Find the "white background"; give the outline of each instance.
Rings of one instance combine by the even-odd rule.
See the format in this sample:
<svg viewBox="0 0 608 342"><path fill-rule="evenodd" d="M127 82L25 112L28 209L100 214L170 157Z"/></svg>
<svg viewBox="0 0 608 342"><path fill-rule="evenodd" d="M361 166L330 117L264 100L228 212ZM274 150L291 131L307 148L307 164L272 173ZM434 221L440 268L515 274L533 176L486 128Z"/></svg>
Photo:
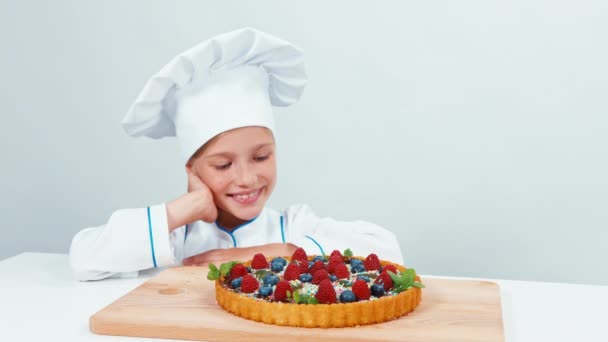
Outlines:
<svg viewBox="0 0 608 342"><path fill-rule="evenodd" d="M597 284L608 284L606 241L608 237L608 96L608 43L608 4L604 1L560 1L538 0L496 1L303 1L65 1L0 0L0 161L1 221L0 259L25 251L67 252L72 236L83 227L104 224L115 209L142 207L174 199L186 189L176 141L127 137L119 123L148 78L178 53L214 35L249 25L293 42L305 51L310 81L301 103L278 111L279 183L269 205L279 209L298 202L309 203L320 215L345 220L365 218L397 233L407 264L415 267L420 274L430 274Z"/></svg>

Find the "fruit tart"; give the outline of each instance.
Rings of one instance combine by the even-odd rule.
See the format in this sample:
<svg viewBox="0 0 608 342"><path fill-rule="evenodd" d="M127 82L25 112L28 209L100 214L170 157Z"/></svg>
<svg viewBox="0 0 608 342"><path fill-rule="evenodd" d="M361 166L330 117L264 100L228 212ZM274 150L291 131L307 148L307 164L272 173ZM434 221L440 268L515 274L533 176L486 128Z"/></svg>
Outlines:
<svg viewBox="0 0 608 342"><path fill-rule="evenodd" d="M260 253L256 254L251 261L243 262L234 261L222 264L219 268L211 263L208 279L215 280L216 300L222 308L238 316L255 321L283 326L332 328L347 327L379 323L392 320L407 314L415 309L420 302L423 285L413 269L387 261L380 260L376 254L371 254L366 257L355 257L349 248L342 253L336 249L328 256L324 255L308 256L303 249L299 247L291 257L275 257L270 260Z"/></svg>

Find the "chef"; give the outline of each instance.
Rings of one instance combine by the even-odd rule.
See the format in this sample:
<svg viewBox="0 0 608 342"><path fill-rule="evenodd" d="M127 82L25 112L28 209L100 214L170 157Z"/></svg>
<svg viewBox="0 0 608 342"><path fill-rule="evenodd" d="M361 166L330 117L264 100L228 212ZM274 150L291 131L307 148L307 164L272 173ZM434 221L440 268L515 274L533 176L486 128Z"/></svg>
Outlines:
<svg viewBox="0 0 608 342"><path fill-rule="evenodd" d="M351 249L357 256L375 253L382 259L402 263L402 255L394 233L377 225L362 221L347 222L318 217L309 206L298 204L281 210L272 209L265 206L276 184L276 157L272 106L290 106L300 98L307 80L301 50L288 42L251 28L245 28L213 37L178 55L149 80L123 120L123 125L128 135L149 137L155 139L175 136L178 140L188 182L188 191L178 198L144 208L123 209L115 211L104 225L82 229L72 240L70 251L70 264L78 280L97 280L112 277L136 276L140 270L175 265L201 265L233 260L247 260L257 253L263 253L266 257L291 255L296 248L301 247L309 254L328 254L335 250ZM306 172L299 175L308 183Z"/></svg>

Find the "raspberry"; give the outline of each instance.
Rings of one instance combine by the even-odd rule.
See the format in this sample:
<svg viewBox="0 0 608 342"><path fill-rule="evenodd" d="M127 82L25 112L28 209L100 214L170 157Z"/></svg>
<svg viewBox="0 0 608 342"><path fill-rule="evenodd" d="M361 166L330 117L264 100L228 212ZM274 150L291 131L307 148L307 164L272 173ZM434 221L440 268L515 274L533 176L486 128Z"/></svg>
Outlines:
<svg viewBox="0 0 608 342"><path fill-rule="evenodd" d="M240 264L237 264L233 266L230 272L230 276L229 280L231 281L239 277L240 277L244 276L248 274L247 269L244 265Z"/></svg>
<svg viewBox="0 0 608 342"><path fill-rule="evenodd" d="M287 294L286 296L287 291L292 291L289 281L284 280L277 283L274 293L274 300L279 301L285 301L287 298Z"/></svg>
<svg viewBox="0 0 608 342"><path fill-rule="evenodd" d="M335 303L337 299L335 290L331 282L327 279L320 282L317 292L315 296L320 304L328 304Z"/></svg>
<svg viewBox="0 0 608 342"><path fill-rule="evenodd" d="M339 259L343 259L343 256L339 250L335 250L330 254L330 258L331 257L335 255L337 255L341 258Z"/></svg>
<svg viewBox="0 0 608 342"><path fill-rule="evenodd" d="M322 270L324 269L316 271L313 275L313 278L312 283L316 285L319 285L321 281L328 279L329 279L329 275L326 270Z"/></svg>
<svg viewBox="0 0 608 342"><path fill-rule="evenodd" d="M345 264L338 264L334 269L334 274L340 279L344 279L349 278L350 274Z"/></svg>
<svg viewBox="0 0 608 342"><path fill-rule="evenodd" d="M378 270L381 266L380 262L377 255L372 253L373 254L368 255L364 262L365 269L368 271Z"/></svg>
<svg viewBox="0 0 608 342"><path fill-rule="evenodd" d="M255 254L251 263L251 267L254 269L264 269L269 267L268 261L267 260L265 256L261 253L256 253L258 254Z"/></svg>
<svg viewBox="0 0 608 342"><path fill-rule="evenodd" d="M303 248L300 247L294 252L291 258L293 260L304 260L308 261L308 257L306 253Z"/></svg>
<svg viewBox="0 0 608 342"><path fill-rule="evenodd" d="M368 286L366 282L362 280L356 280L352 287L352 291L355 295L358 300L366 300L370 298L371 294L370 288Z"/></svg>
<svg viewBox="0 0 608 342"><path fill-rule="evenodd" d="M283 276L284 280L288 280L289 281L299 279L301 272L299 265L295 263L290 263L287 267L285 271Z"/></svg>
<svg viewBox="0 0 608 342"><path fill-rule="evenodd" d="M241 291L245 293L251 293L255 291L259 288L259 283L257 279L253 276L249 274L248 274L243 277L243 279L241 285Z"/></svg>
<svg viewBox="0 0 608 342"><path fill-rule="evenodd" d="M390 271L394 273L395 274L397 274L397 270L395 266L391 264L387 265L383 267L383 272L386 271Z"/></svg>
<svg viewBox="0 0 608 342"><path fill-rule="evenodd" d="M308 262L307 260L298 260L300 259L292 261L292 263L296 263L299 267L300 269L300 273L309 273Z"/></svg>
<svg viewBox="0 0 608 342"><path fill-rule="evenodd" d="M316 271L320 270L325 269L325 266L323 262L324 261L318 260L310 267L309 273L311 274L315 274Z"/></svg>
<svg viewBox="0 0 608 342"><path fill-rule="evenodd" d="M329 262L327 267L327 271L330 273L334 273L335 269L338 265L342 265L344 264L341 258L339 257L337 257L333 256L335 257L330 257Z"/></svg>
<svg viewBox="0 0 608 342"><path fill-rule="evenodd" d="M378 284L382 284L384 287L385 291L389 291L393 286L393 282L392 279L385 269L383 270L380 275L376 278L375 283Z"/></svg>

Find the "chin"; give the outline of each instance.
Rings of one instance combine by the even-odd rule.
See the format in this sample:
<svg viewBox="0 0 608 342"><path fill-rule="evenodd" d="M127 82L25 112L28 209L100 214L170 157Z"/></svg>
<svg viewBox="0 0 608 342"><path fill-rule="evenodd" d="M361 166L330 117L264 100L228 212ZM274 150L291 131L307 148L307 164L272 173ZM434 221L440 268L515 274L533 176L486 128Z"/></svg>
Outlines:
<svg viewBox="0 0 608 342"><path fill-rule="evenodd" d="M263 210L263 206L259 206L261 207L249 208L244 209L242 208L238 209L233 212L235 216L242 220L244 220L248 221L253 219L260 215L261 211Z"/></svg>

